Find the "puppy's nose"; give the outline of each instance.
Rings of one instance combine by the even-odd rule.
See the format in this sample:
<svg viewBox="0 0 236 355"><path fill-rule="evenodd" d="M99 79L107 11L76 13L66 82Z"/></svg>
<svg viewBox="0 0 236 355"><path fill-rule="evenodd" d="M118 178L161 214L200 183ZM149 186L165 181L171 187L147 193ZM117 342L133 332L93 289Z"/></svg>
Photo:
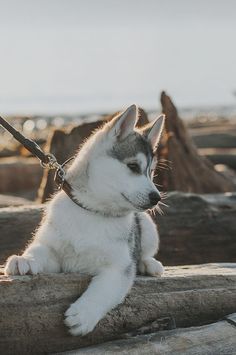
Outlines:
<svg viewBox="0 0 236 355"><path fill-rule="evenodd" d="M149 194L150 204L154 206L155 205L161 200L160 194L156 192L152 192Z"/></svg>

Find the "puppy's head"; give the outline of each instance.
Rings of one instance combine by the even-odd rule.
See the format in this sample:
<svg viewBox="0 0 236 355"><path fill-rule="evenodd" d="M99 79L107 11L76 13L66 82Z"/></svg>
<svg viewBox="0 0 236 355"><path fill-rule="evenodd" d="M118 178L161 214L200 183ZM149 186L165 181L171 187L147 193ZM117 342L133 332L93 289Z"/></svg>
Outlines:
<svg viewBox="0 0 236 355"><path fill-rule="evenodd" d="M88 186L93 195L95 200L100 202L103 206L110 206L110 208L126 211L143 211L154 207L161 200L160 193L152 181L153 173L156 163L156 150L164 125L165 116L162 115L142 129L135 129L137 118L137 109L135 105L132 105L124 112L115 117L113 120L105 125L102 131L98 132L93 139L93 156L89 163L88 170Z"/></svg>

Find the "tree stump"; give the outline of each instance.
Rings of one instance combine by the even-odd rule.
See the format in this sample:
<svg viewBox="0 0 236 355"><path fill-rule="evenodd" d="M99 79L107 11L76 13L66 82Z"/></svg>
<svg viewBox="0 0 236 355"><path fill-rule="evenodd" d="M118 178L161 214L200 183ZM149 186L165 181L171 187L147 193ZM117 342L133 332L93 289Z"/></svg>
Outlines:
<svg viewBox="0 0 236 355"><path fill-rule="evenodd" d="M161 97L162 110L166 117L165 131L162 138L158 151L159 157L159 167L165 168L157 171L158 175L155 179L155 182L163 186L162 189L166 191L175 190L186 192L205 193L209 193L235 191L236 187L234 183L228 178L216 171L213 164L206 158L199 155L191 137L190 136L182 120L179 118L177 110L169 96L162 92ZM171 167L167 169L166 164Z"/></svg>

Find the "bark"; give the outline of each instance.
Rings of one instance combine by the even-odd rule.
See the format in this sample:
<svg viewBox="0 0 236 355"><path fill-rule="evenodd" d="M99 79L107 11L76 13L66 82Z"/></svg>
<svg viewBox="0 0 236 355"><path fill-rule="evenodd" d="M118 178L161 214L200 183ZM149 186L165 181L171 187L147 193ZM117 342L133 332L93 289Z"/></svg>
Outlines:
<svg viewBox="0 0 236 355"><path fill-rule="evenodd" d="M201 195L171 192L166 202L170 207L165 209L165 214L162 216L157 215L153 217L158 227L160 236L160 250L157 257L166 265L195 264L209 262L236 262L236 194L217 194ZM0 210L0 239L1 243L0 254L0 262L4 262L9 255L20 252L25 246L31 235L41 218L43 206L26 206L15 208L4 208Z"/></svg>
<svg viewBox="0 0 236 355"><path fill-rule="evenodd" d="M131 291L123 303L110 313L100 322L92 333L83 337L73 337L67 334L67 330L63 323L63 314L71 302L75 301L85 290L90 281L88 277L76 274L55 274L32 276L0 277L0 352L4 354L36 354L49 353L70 350L119 338L126 333L162 318L171 316L175 321L177 327L185 327L201 325L215 321L235 311L236 297L236 271L235 264L231 265L227 264L219 265L202 265L193 267L189 266L169 268L162 278L138 277Z"/></svg>
<svg viewBox="0 0 236 355"><path fill-rule="evenodd" d="M200 156L182 120L179 118L177 110L169 97L162 91L161 98L162 109L166 116L166 129L161 141L159 148L159 167L161 167L162 163L171 165L171 169L157 170L158 176L155 181L162 186L164 191L169 190L177 190L186 192L205 193L235 191L235 185L232 181L215 170L213 164L204 157Z"/></svg>

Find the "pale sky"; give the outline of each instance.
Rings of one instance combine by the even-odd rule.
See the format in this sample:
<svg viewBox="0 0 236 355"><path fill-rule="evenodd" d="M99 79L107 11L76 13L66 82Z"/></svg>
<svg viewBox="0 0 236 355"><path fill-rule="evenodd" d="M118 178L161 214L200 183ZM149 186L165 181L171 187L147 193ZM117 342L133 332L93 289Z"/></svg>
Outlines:
<svg viewBox="0 0 236 355"><path fill-rule="evenodd" d="M179 106L222 105L236 104L236 100L232 93L236 88L236 0L226 0L114 0L0 0L0 111L17 113L58 112L71 112L119 109L134 102L148 109L157 107L160 91L164 89L171 94Z"/></svg>

